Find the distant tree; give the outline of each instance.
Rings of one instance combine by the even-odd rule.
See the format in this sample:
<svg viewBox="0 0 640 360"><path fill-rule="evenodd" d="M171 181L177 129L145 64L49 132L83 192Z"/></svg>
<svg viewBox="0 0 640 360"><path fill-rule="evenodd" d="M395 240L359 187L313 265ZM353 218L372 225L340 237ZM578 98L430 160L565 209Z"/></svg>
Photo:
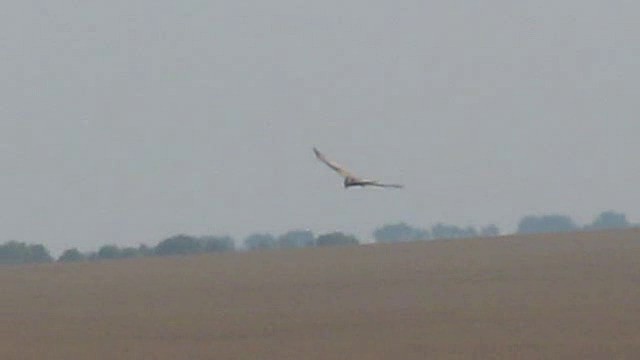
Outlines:
<svg viewBox="0 0 640 360"><path fill-rule="evenodd" d="M64 251L60 256L57 261L60 262L73 262L84 261L86 258L86 256L80 252L77 248L72 248Z"/></svg>
<svg viewBox="0 0 640 360"><path fill-rule="evenodd" d="M120 249L119 257L122 258L134 258L143 256L137 247L125 247Z"/></svg>
<svg viewBox="0 0 640 360"><path fill-rule="evenodd" d="M444 224L443 223L439 223L431 227L431 233L434 239L450 239L460 237L461 230L457 226Z"/></svg>
<svg viewBox="0 0 640 360"><path fill-rule="evenodd" d="M0 264L15 264L24 263L28 257L28 252L26 244L15 241L10 241L5 243L0 246Z"/></svg>
<svg viewBox="0 0 640 360"><path fill-rule="evenodd" d="M176 235L166 239L157 244L154 250L154 253L161 256L175 255L194 254L202 251L202 245L199 239L188 235L180 234L181 235Z"/></svg>
<svg viewBox="0 0 640 360"><path fill-rule="evenodd" d="M154 255L154 249L150 247L145 244L140 244L137 249L139 256L150 256Z"/></svg>
<svg viewBox="0 0 640 360"><path fill-rule="evenodd" d="M358 239L354 235L349 235L339 232L333 232L318 236L315 242L317 246L326 246L349 245L358 245L359 243Z"/></svg>
<svg viewBox="0 0 640 360"><path fill-rule="evenodd" d="M42 244L28 245L26 243L13 241L10 241L0 245L0 264L11 264L36 263L49 262L53 260L48 251Z"/></svg>
<svg viewBox="0 0 640 360"><path fill-rule="evenodd" d="M311 231L307 230L294 230L286 233L280 236L277 241L278 247L283 248L297 248L313 246L315 241L314 235Z"/></svg>
<svg viewBox="0 0 640 360"><path fill-rule="evenodd" d="M625 214L612 211L605 211L598 215L594 221L589 225L585 226L585 229L590 230L607 229L626 228L630 226Z"/></svg>
<svg viewBox="0 0 640 360"><path fill-rule="evenodd" d="M472 226L467 226L467 227L462 229L461 238L471 238L478 237L479 235L477 230Z"/></svg>
<svg viewBox="0 0 640 360"><path fill-rule="evenodd" d="M235 248L235 242L232 237L226 236L204 236L199 238L201 245L202 251L207 252L222 252L233 251Z"/></svg>
<svg viewBox="0 0 640 360"><path fill-rule="evenodd" d="M375 230L373 234L374 239L379 243L390 243L411 241L422 240L426 240L430 239L429 231L422 229L415 228L403 222L385 225Z"/></svg>
<svg viewBox="0 0 640 360"><path fill-rule="evenodd" d="M485 237L495 237L500 235L500 231L498 227L494 224L489 224L489 225L482 227L480 231L480 236Z"/></svg>
<svg viewBox="0 0 640 360"><path fill-rule="evenodd" d="M48 250L44 245L38 244L33 244L28 246L28 250L29 256L28 262L34 262L38 263L49 262L54 261Z"/></svg>
<svg viewBox="0 0 640 360"><path fill-rule="evenodd" d="M277 242L274 236L270 234L265 234L257 233L248 236L243 242L245 247L249 250L262 250L275 248L277 246Z"/></svg>
<svg viewBox="0 0 640 360"><path fill-rule="evenodd" d="M569 216L553 214L555 215L530 216L526 216L519 221L518 229L518 233L524 234L531 233L565 232L574 231L578 229L577 225L574 222Z"/></svg>
<svg viewBox="0 0 640 360"><path fill-rule="evenodd" d="M99 260L103 260L116 259L121 257L121 250L115 245L104 245L98 250L97 255L97 259Z"/></svg>
<svg viewBox="0 0 640 360"><path fill-rule="evenodd" d="M475 228L470 226L463 228L453 225L438 223L431 228L431 233L434 239L454 239L476 237L478 236L478 232Z"/></svg>

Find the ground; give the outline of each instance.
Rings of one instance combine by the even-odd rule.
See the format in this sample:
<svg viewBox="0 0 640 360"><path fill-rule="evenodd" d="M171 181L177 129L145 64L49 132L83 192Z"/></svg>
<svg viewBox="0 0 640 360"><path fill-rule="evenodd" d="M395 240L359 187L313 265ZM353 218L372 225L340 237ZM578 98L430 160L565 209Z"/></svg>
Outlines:
<svg viewBox="0 0 640 360"><path fill-rule="evenodd" d="M640 352L640 230L614 231L541 235L293 250L108 261L92 263L0 266L0 359L420 359L635 359Z"/></svg>

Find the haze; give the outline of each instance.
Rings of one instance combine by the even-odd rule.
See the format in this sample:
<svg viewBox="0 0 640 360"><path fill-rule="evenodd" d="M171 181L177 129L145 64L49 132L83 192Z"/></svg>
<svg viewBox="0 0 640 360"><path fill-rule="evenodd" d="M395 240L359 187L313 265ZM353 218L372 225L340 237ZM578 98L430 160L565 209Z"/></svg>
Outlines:
<svg viewBox="0 0 640 360"><path fill-rule="evenodd" d="M0 20L0 226L2 239L41 243L56 251L71 247L94 249L103 244L133 245L156 242L176 233L229 234L238 239L257 231L277 233L304 227L318 232L340 230L368 238L375 227L398 220L426 227L440 221L461 225L494 223L509 232L524 214L563 213L585 223L602 210L615 209L637 222L640 211L640 167L636 158L640 150L640 123L637 118L640 51L639 3L628 1L404 1L324 1L311 4L289 0L259 1L183 1L143 0L100 3L25 1L6 2ZM341 179L313 158L313 146L361 175L407 185L402 191L341 188Z"/></svg>

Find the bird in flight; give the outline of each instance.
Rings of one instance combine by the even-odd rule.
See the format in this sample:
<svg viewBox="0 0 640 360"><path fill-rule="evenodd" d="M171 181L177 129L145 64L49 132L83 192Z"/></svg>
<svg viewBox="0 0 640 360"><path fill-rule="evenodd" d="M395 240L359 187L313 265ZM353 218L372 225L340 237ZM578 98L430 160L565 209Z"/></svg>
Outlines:
<svg viewBox="0 0 640 360"><path fill-rule="evenodd" d="M392 184L380 183L379 181L373 180L364 179L356 176L337 163L331 160L327 159L325 155L321 153L318 149L314 147L313 150L315 154L316 158L324 163L339 174L344 178L344 187L347 188L354 186L359 186L363 187L367 186L371 186L387 188L403 188L403 185L397 184Z"/></svg>

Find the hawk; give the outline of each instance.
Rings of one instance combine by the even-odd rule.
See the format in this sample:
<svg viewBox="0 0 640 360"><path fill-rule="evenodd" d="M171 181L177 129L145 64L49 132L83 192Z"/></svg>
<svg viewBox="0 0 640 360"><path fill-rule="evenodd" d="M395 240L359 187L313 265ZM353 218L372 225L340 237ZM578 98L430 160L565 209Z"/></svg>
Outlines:
<svg viewBox="0 0 640 360"><path fill-rule="evenodd" d="M387 188L403 188L403 185L397 184L391 184L381 183L375 180L364 179L356 176L337 163L333 161L326 158L318 149L314 147L313 150L315 154L316 158L324 163L339 174L344 178L343 186L347 188L354 186L361 186L359 187L371 186Z"/></svg>

